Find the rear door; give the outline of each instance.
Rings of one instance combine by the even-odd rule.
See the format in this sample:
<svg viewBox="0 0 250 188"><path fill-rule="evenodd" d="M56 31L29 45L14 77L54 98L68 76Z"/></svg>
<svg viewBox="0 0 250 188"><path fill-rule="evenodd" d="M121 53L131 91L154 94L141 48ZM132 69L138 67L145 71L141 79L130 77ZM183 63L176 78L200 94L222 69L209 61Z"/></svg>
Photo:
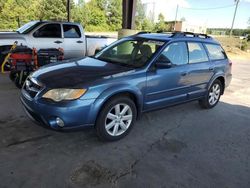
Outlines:
<svg viewBox="0 0 250 188"><path fill-rule="evenodd" d="M189 64L188 66L188 55L187 46L185 42L173 42L167 46L159 57L154 64L161 63L171 63L170 67L161 68L156 65L155 68L151 68L147 73L147 88L144 101L145 101L144 108L145 111L164 107L170 105L183 102L187 100L187 96L188 88L190 87L190 83L187 76Z"/></svg>
<svg viewBox="0 0 250 188"><path fill-rule="evenodd" d="M212 63L209 60L208 56L204 47L202 43L198 42L187 42L188 47L189 61L189 69L187 77L189 84L190 82L190 87L188 93L188 97L189 99L193 99L198 98L204 95L205 95L207 89L207 85L214 73L214 67Z"/></svg>
<svg viewBox="0 0 250 188"><path fill-rule="evenodd" d="M43 25L36 30L29 35L31 35L27 41L30 47L35 47L38 51L39 49L52 48L62 48L63 41L62 36L61 24L57 23L48 23L44 25Z"/></svg>
<svg viewBox="0 0 250 188"><path fill-rule="evenodd" d="M65 24L67 23L63 24L63 31L64 43L63 45L64 55L66 59L81 57L84 57L85 53L85 38L83 35L83 30L81 33L81 29L78 25L72 24Z"/></svg>

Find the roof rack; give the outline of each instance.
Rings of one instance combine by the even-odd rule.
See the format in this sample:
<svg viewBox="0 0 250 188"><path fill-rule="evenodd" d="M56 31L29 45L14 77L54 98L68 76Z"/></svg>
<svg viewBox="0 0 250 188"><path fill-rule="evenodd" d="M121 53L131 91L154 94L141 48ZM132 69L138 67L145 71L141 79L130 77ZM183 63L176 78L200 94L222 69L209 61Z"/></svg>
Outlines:
<svg viewBox="0 0 250 188"><path fill-rule="evenodd" d="M174 32L170 32L158 31L155 33L161 33L171 35L170 37L176 38L185 37L196 37L206 39L210 39L213 37L211 37L206 34L199 33L187 32L180 32L178 31ZM144 34L148 34L153 32L147 31L142 31L137 33L134 35Z"/></svg>
<svg viewBox="0 0 250 188"><path fill-rule="evenodd" d="M134 35L145 34L152 33L149 31L141 31L137 33Z"/></svg>
<svg viewBox="0 0 250 188"><path fill-rule="evenodd" d="M212 38L206 34L199 33L185 32L173 32L172 35L173 33L172 37L177 37L175 38L182 37L195 37L207 39L210 38Z"/></svg>

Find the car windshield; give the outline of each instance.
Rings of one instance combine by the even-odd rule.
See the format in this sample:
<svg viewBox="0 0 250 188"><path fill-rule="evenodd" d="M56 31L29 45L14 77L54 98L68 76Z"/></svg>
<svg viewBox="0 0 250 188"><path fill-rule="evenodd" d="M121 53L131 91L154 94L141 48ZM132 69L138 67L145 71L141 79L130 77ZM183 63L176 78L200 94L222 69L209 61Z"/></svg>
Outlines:
<svg viewBox="0 0 250 188"><path fill-rule="evenodd" d="M32 21L30 22L29 22L24 25L18 29L16 31L21 34L27 34L28 33L40 24L40 22L36 21Z"/></svg>
<svg viewBox="0 0 250 188"><path fill-rule="evenodd" d="M114 45L103 50L96 55L95 58L101 60L112 63L130 67L143 67L151 58L155 53L164 43L165 42L154 40L143 39L139 38L141 39L136 39L126 40L118 43Z"/></svg>

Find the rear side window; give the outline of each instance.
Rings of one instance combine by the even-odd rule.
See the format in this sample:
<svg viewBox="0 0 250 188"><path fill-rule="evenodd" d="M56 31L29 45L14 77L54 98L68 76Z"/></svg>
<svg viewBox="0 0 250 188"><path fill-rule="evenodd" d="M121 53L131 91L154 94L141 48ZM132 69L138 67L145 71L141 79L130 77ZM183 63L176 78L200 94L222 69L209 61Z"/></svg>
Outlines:
<svg viewBox="0 0 250 188"><path fill-rule="evenodd" d="M188 62L188 57L187 46L185 42L175 42L170 44L166 47L166 48L162 53L160 56L161 59L168 59L172 64L176 65L180 65L187 64Z"/></svg>
<svg viewBox="0 0 250 188"><path fill-rule="evenodd" d="M76 25L71 25L65 24L64 26L63 24L64 38L79 38L81 37L81 33L79 27Z"/></svg>
<svg viewBox="0 0 250 188"><path fill-rule="evenodd" d="M206 47L208 51L210 59L213 60L217 60L226 59L226 56L224 51L220 45L210 44L205 44Z"/></svg>
<svg viewBox="0 0 250 188"><path fill-rule="evenodd" d="M189 58L189 63L197 63L204 62L208 61L208 57L206 52L202 44L200 43L192 42L188 42Z"/></svg>
<svg viewBox="0 0 250 188"><path fill-rule="evenodd" d="M34 32L33 36L39 38L61 38L61 28L60 24L47 24L43 26L36 31Z"/></svg>

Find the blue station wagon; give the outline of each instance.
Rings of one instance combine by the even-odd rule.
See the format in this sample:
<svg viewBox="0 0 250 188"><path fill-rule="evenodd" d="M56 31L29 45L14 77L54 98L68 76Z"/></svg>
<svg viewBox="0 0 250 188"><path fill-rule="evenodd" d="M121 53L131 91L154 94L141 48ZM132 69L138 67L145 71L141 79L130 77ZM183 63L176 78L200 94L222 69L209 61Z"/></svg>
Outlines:
<svg viewBox="0 0 250 188"><path fill-rule="evenodd" d="M25 110L32 119L54 129L61 130L65 130L79 128L89 126L94 126L99 137L104 140L112 141L120 139L128 134L137 118L144 112L163 108L169 106L182 103L189 101L198 100L202 108L213 108L218 102L225 89L229 84L232 76L231 71L232 64L219 43L207 35L181 32L174 33L141 33L121 39L102 50L92 57L88 57L66 61L62 63L55 63L41 68L30 75L27 79L22 89L21 100Z"/></svg>

